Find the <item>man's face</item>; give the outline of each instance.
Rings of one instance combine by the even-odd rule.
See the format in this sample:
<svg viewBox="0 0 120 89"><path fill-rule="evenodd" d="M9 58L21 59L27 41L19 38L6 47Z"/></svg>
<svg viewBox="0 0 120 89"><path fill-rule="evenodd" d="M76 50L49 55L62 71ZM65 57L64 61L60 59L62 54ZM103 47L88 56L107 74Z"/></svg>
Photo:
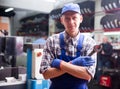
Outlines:
<svg viewBox="0 0 120 89"><path fill-rule="evenodd" d="M71 11L67 11L69 12L64 13L61 18L61 22L64 26L65 27L65 31L71 36L73 37L77 35L79 31L79 26L83 19L81 15L78 13Z"/></svg>

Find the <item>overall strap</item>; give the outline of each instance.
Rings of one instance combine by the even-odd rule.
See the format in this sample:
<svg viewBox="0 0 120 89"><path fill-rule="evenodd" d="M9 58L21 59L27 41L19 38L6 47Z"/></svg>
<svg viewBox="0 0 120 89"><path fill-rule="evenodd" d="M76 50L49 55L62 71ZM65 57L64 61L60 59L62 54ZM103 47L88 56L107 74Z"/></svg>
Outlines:
<svg viewBox="0 0 120 89"><path fill-rule="evenodd" d="M64 43L65 45L63 33L60 33L60 47L64 49Z"/></svg>
<svg viewBox="0 0 120 89"><path fill-rule="evenodd" d="M63 58L61 58L65 56L65 52L66 52L64 48L65 47L64 36L62 32L60 35L60 41L61 53L60 59L64 59Z"/></svg>
<svg viewBox="0 0 120 89"><path fill-rule="evenodd" d="M77 51L76 53L77 57L81 55L81 50L83 45L84 35L81 34L79 40L78 39Z"/></svg>
<svg viewBox="0 0 120 89"><path fill-rule="evenodd" d="M77 48L76 57L77 57L81 55L81 50L83 45L84 35L80 35L80 37L78 41ZM65 47L64 36L62 32L60 35L60 43L61 51L61 55L65 55L65 51L66 52L64 48Z"/></svg>

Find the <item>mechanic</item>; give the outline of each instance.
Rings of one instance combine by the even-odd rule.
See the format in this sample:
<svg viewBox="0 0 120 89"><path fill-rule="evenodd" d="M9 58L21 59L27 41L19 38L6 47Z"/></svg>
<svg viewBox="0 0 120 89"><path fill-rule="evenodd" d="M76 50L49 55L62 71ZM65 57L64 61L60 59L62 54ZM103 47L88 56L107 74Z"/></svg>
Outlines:
<svg viewBox="0 0 120 89"><path fill-rule="evenodd" d="M87 84L94 76L96 68L96 53L91 56L87 56L93 49L96 44L96 42L90 37L81 33L80 34L79 28L80 24L83 20L83 18L81 14L79 5L77 4L71 3L67 3L69 4L65 4L63 8L62 7L61 15L60 19L62 24L64 25L65 29L64 31L57 34L54 34L47 39L45 47L44 46L43 56L40 67L40 73L42 73L45 79L50 79L51 81L50 89L88 89Z"/></svg>

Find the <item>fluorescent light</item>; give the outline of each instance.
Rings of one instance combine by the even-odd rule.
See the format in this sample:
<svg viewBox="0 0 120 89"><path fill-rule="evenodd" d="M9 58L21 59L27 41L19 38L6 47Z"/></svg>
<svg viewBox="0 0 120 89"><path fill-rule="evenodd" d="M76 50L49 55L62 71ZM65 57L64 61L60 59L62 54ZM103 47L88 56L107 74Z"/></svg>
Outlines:
<svg viewBox="0 0 120 89"><path fill-rule="evenodd" d="M119 35L120 33L120 32L104 32L104 35Z"/></svg>
<svg viewBox="0 0 120 89"><path fill-rule="evenodd" d="M51 2L56 2L56 0L46 0L44 1Z"/></svg>
<svg viewBox="0 0 120 89"><path fill-rule="evenodd" d="M85 33L81 33L88 36L91 36L92 38L93 34L91 33L87 32Z"/></svg>
<svg viewBox="0 0 120 89"><path fill-rule="evenodd" d="M9 12L15 9L13 8L8 8L4 11L7 12Z"/></svg>

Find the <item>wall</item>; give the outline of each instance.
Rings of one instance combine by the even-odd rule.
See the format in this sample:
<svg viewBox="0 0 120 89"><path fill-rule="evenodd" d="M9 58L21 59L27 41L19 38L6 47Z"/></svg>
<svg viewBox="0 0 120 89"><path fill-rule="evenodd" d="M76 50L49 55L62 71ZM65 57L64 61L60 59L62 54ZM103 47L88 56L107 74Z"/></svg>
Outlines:
<svg viewBox="0 0 120 89"><path fill-rule="evenodd" d="M102 40L103 32L104 32L101 25L100 26L100 22L101 18L105 15L105 13L100 11L102 11L102 8L100 4L101 2L101 0L96 0L95 3L95 16L94 14L95 17L94 26L95 24L94 29L95 29L93 33L95 37L94 37L97 43L98 44L102 42Z"/></svg>
<svg viewBox="0 0 120 89"><path fill-rule="evenodd" d="M0 30L6 30L10 35L10 19L7 17L0 16ZM2 35L2 34L1 33L1 35Z"/></svg>
<svg viewBox="0 0 120 89"><path fill-rule="evenodd" d="M0 0L0 5L2 6L11 7L23 9L30 10L38 11L44 13L49 13L54 7L54 3L56 2L53 2L49 0L50 1L46 0L16 0L18 1L14 0Z"/></svg>

